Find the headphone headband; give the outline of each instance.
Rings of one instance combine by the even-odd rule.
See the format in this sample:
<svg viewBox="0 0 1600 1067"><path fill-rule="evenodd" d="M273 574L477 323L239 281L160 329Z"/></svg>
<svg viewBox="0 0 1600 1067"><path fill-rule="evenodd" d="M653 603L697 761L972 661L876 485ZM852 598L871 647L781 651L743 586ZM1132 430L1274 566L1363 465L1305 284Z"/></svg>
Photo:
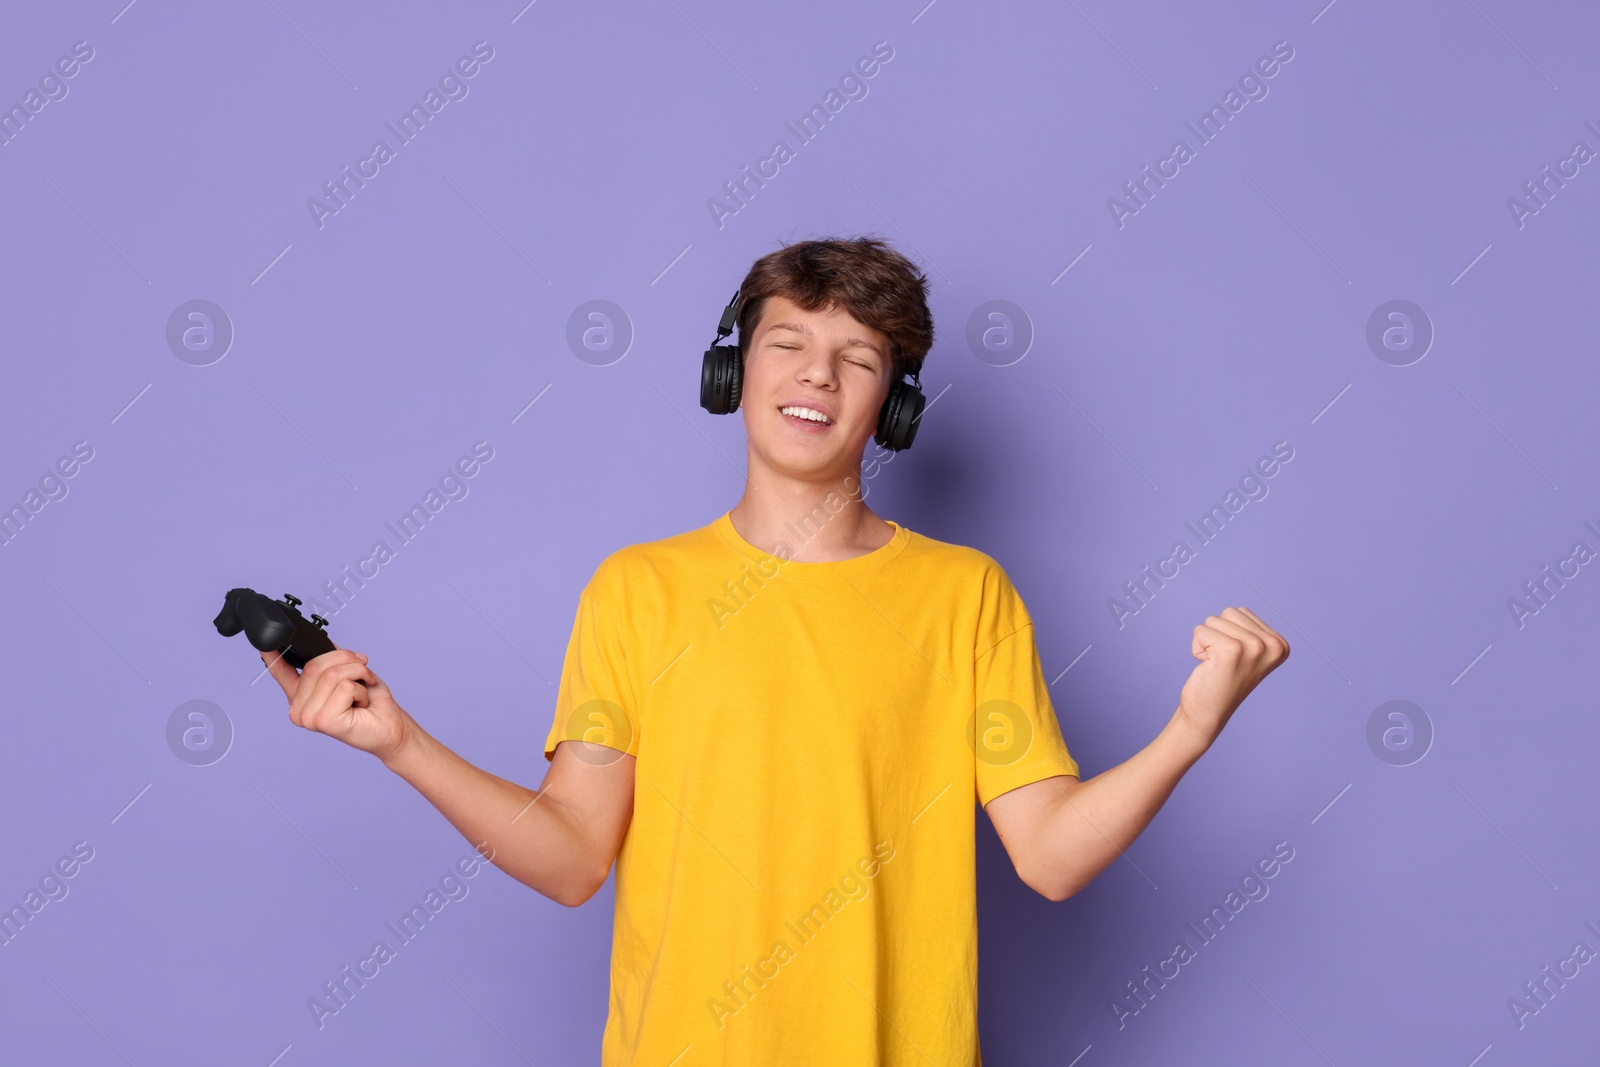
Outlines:
<svg viewBox="0 0 1600 1067"><path fill-rule="evenodd" d="M719 343L734 330L741 301L742 289L736 289L735 293L724 310L722 314L713 344Z"/></svg>

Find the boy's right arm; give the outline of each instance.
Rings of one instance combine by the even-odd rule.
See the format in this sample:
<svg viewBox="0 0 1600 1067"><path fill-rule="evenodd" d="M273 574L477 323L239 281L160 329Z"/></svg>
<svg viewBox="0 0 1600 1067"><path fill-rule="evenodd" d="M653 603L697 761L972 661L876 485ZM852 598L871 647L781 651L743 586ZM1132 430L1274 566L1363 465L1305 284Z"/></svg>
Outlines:
<svg viewBox="0 0 1600 1067"><path fill-rule="evenodd" d="M530 789L476 767L427 734L408 715L406 743L383 763L418 790L476 847L506 873L561 904L574 908L588 900L604 883L632 816L635 757L620 753L615 761L600 767L574 754L584 742L561 741L539 789Z"/></svg>
<svg viewBox="0 0 1600 1067"><path fill-rule="evenodd" d="M560 742L540 788L532 790L474 766L432 737L396 702L385 684L366 666L366 657L344 648L314 658L298 673L274 653L262 656L289 698L291 722L327 734L374 755L428 799L481 852L506 873L561 904L574 907L586 901L603 885L630 822L634 793L634 757L616 751L603 761L577 751L586 742Z"/></svg>

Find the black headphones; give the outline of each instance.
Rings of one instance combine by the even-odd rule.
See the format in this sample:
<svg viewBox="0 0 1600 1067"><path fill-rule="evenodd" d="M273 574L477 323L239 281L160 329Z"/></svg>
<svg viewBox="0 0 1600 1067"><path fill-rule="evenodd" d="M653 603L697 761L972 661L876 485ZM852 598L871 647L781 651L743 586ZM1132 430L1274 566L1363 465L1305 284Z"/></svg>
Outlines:
<svg viewBox="0 0 1600 1067"><path fill-rule="evenodd" d="M741 293L737 290L722 314L715 338L703 357L700 397L701 406L713 414L728 414L737 410L740 404L743 364L741 345L724 345L719 343L733 331L739 309ZM892 383L879 416L875 440L881 446L894 452L910 448L916 434L926 402L920 387L919 374L913 373L910 383L902 378Z"/></svg>

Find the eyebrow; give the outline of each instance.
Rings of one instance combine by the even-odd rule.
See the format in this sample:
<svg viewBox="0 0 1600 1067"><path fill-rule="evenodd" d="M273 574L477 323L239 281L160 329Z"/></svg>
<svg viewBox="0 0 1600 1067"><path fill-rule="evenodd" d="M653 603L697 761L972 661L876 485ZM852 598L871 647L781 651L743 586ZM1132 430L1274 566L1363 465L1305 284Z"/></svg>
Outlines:
<svg viewBox="0 0 1600 1067"><path fill-rule="evenodd" d="M768 327L769 330L784 329L799 333L815 339L815 332L809 325L802 323L778 322ZM882 358L884 354L878 345L869 341L855 337L850 337L845 343L847 347L851 346L862 347L870 350Z"/></svg>

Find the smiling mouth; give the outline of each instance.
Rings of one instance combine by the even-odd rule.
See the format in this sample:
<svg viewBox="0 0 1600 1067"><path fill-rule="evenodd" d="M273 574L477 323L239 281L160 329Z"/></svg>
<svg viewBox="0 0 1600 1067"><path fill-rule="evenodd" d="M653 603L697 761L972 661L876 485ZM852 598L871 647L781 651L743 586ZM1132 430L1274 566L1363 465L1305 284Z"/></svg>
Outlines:
<svg viewBox="0 0 1600 1067"><path fill-rule="evenodd" d="M786 406L779 408L780 413L789 421L809 427L820 429L833 425L833 421L820 411L802 406Z"/></svg>

